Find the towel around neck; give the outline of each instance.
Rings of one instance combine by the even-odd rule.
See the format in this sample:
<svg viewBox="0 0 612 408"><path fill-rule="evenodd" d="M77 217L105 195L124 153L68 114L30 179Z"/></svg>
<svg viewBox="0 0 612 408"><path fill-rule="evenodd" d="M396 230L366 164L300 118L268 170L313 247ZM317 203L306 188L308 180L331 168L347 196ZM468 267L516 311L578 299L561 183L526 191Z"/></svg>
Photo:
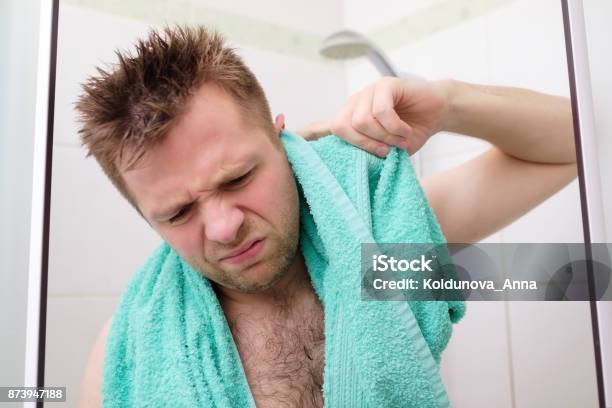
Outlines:
<svg viewBox="0 0 612 408"><path fill-rule="evenodd" d="M385 159L377 158L331 135L311 143L290 132L282 131L281 138L295 177L300 195L301 247L313 287L324 308L325 353L323 394L325 407L447 407L449 403L439 372L440 357L450 338L452 327L465 314L465 303L457 301L361 301L361 243L445 243L444 237L420 186L405 152L392 148ZM172 248L164 242L131 279L114 314L106 345L102 392L103 407L161 406L184 407L255 407L254 401L234 342L222 309L209 281L180 258Z"/></svg>

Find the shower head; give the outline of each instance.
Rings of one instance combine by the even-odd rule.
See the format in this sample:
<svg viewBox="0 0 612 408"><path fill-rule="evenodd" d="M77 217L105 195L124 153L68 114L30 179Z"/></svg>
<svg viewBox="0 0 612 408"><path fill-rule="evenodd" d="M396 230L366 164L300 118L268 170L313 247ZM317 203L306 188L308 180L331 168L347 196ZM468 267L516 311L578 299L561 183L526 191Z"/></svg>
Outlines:
<svg viewBox="0 0 612 408"><path fill-rule="evenodd" d="M372 45L364 36L356 32L349 30L343 30L334 33L325 38L322 43L320 49L320 53L325 56L334 59L348 59L366 56Z"/></svg>
<svg viewBox="0 0 612 408"><path fill-rule="evenodd" d="M397 71L393 67L381 50L377 48L374 44L361 34L351 30L341 30L330 35L323 40L319 50L323 56L334 59L350 59L365 56L373 63L382 75L393 76L398 77Z"/></svg>

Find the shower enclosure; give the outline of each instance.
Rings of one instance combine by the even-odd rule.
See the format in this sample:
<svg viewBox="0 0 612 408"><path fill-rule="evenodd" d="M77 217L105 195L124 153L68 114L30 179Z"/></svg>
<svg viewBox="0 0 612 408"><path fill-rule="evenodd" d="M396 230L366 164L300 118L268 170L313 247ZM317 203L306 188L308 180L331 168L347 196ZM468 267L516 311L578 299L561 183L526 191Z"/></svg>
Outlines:
<svg viewBox="0 0 612 408"><path fill-rule="evenodd" d="M0 386L37 386L50 385L45 378L47 321L47 285L48 281L51 178L51 161L54 138L55 90L59 0L4 0L0 5L0 93L0 226L0 325L3 329L0 351ZM612 241L612 136L612 79L608 76L612 69L612 59L608 53L610 33L609 23L612 19L612 3L607 0L560 0L558 4L563 13L566 49L578 158L580 195L585 244ZM598 302L594 300L589 304L592 333L599 407L612 407L612 302ZM334 56L333 46L345 44L346 55L354 56L366 52L385 73L394 74L398 72L380 50L364 41L359 42L347 32L329 40L325 52ZM23 406L35 406L35 402L26 402ZM7 407L23 405L8 402ZM315 61L318 56L307 56Z"/></svg>

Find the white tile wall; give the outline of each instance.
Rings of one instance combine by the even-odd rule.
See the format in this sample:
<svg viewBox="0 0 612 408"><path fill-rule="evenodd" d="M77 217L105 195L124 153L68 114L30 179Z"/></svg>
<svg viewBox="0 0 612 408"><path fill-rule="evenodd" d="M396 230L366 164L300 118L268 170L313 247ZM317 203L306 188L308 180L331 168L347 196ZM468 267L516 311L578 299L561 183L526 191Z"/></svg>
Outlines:
<svg viewBox="0 0 612 408"><path fill-rule="evenodd" d="M88 76L96 73L95 67L104 65L115 60L114 49L128 49L136 38L146 32L148 27L146 23L63 4L61 4L59 13L58 38L58 58L56 82L54 137L54 143L79 145L77 133L76 115L73 109L73 105L80 92L80 85Z"/></svg>
<svg viewBox="0 0 612 408"><path fill-rule="evenodd" d="M66 402L62 405L68 407L77 407L80 383L91 348L103 325L111 315L118 302L118 296L49 296L47 304L46 359L45 374L45 385L50 386L66 386Z"/></svg>
<svg viewBox="0 0 612 408"><path fill-rule="evenodd" d="M504 242L553 242L576 243L584 242L580 205L578 180L574 180L550 199L544 202L504 229L502 233Z"/></svg>
<svg viewBox="0 0 612 408"><path fill-rule="evenodd" d="M454 154L439 155L430 158L428 154L423 162L424 175L434 174L451 169L483 153L488 148L488 144L483 144L482 147L469 150ZM459 141L455 141L457 146L464 146Z"/></svg>
<svg viewBox="0 0 612 408"><path fill-rule="evenodd" d="M475 138L459 134L448 132L439 132L429 139L420 151L423 156L427 158L428 162L438 159L443 159L453 156L462 155L460 154L471 156L470 153L475 155L485 151L491 146L488 142Z"/></svg>
<svg viewBox="0 0 612 408"><path fill-rule="evenodd" d="M561 7L560 2L555 0L541 0L535 1L522 0L510 2L507 5L489 14L486 19L487 35L487 61L490 68L490 84L525 87L547 93L569 96L569 90Z"/></svg>
<svg viewBox="0 0 612 408"><path fill-rule="evenodd" d="M506 305L502 302L487 302L474 301L466 303L467 309L465 317L460 324L454 326L452 337L447 348L443 353L441 367L441 374L452 406L457 408L470 407L490 407L509 408L513 407L512 400L510 347L506 322Z"/></svg>
<svg viewBox="0 0 612 408"><path fill-rule="evenodd" d="M256 1L242 0L191 0L193 3L250 17L259 20L288 26L325 35L336 29L343 16L343 5L341 1L312 0L307 2L289 2L282 0L260 0Z"/></svg>
<svg viewBox="0 0 612 408"><path fill-rule="evenodd" d="M374 3L368 0L344 0L344 22L347 27L364 32L369 32L395 21L404 16L412 15L420 10L440 2L440 0L413 0L409 1L401 0L387 0Z"/></svg>
<svg viewBox="0 0 612 408"><path fill-rule="evenodd" d="M390 53L390 57L396 62L398 71L416 74L430 80L450 78L471 82L482 83L487 81L488 73L487 55L488 51L486 29L487 16L485 15L434 34L420 41L398 49Z"/></svg>
<svg viewBox="0 0 612 408"><path fill-rule="evenodd" d="M106 178L93 158L84 159L85 153L84 149L77 147L56 145L54 149L53 168L49 268L49 283L48 290L50 295L119 295L132 275L161 241L157 235L129 204L120 195Z"/></svg>
<svg viewBox="0 0 612 408"><path fill-rule="evenodd" d="M311 122L332 117L339 110L346 98L346 88L344 71L341 66L317 63L291 56L279 55L269 51L246 48L240 48L239 50L245 61L253 71L265 90L270 104L273 115L284 112L288 129L297 129Z"/></svg>
<svg viewBox="0 0 612 408"><path fill-rule="evenodd" d="M513 358L516 407L594 408L598 407L596 383L593 378L595 367L588 302L509 302L509 321Z"/></svg>

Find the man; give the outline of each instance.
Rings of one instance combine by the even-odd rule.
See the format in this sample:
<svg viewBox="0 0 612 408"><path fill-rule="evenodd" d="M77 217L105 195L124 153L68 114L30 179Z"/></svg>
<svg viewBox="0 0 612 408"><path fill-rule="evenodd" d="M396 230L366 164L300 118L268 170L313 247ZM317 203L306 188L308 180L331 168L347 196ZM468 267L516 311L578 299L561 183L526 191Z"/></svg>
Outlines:
<svg viewBox="0 0 612 408"><path fill-rule="evenodd" d="M211 281L230 326L251 391L258 406L322 406L323 336L322 306L313 290L299 246L299 201L295 180L278 136L285 125L281 114L273 122L263 90L251 72L219 36L197 27L152 32L146 40L138 42L136 55L119 54L119 64L112 70L89 80L77 105L82 120L82 141L120 192L181 257ZM491 142L495 147L457 168L420 181L448 242L474 242L498 230L569 183L576 175L569 102L565 99L512 88L485 87L449 80L430 82L384 78L353 96L334 121L307 127L301 134L312 138L331 133L382 157L391 144L415 153L434 133L444 130L475 136ZM108 321L94 346L82 387L81 406L101 406L101 375Z"/></svg>

